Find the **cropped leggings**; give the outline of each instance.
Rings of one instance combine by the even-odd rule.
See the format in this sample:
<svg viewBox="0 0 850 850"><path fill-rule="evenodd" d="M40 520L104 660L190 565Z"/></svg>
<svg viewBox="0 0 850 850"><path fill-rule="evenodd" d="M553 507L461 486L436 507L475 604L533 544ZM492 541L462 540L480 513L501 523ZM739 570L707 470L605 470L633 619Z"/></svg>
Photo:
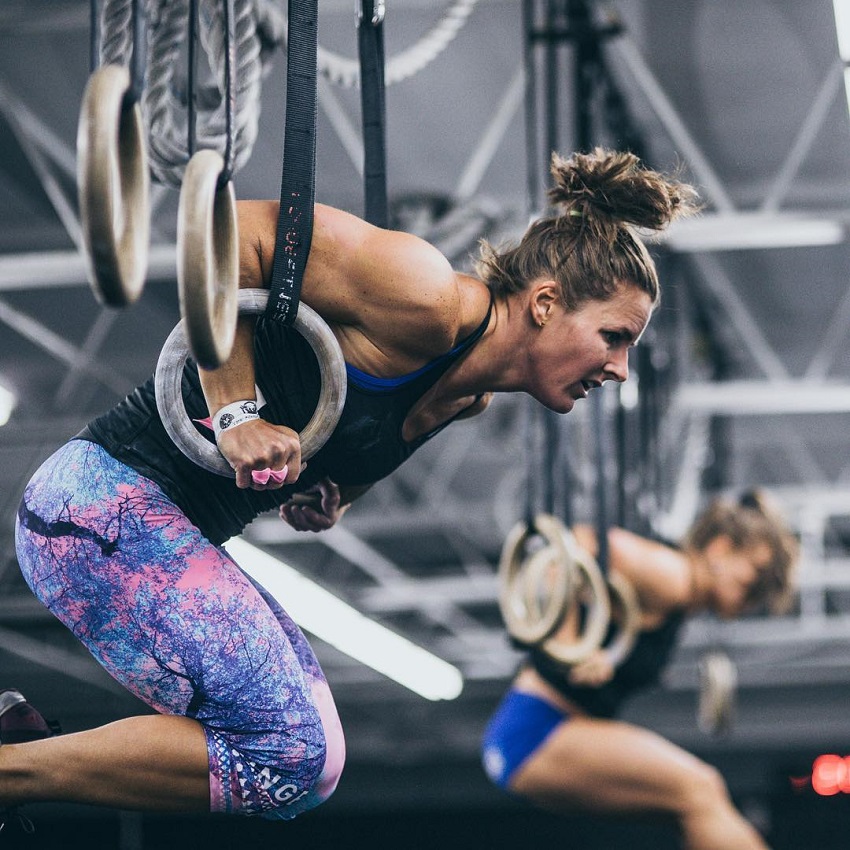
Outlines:
<svg viewBox="0 0 850 850"><path fill-rule="evenodd" d="M159 487L90 442L74 439L44 462L28 485L19 509L16 531L17 556L23 573L34 594L66 625L113 677L160 713L186 716L197 720L205 730L210 766L211 811L289 819L323 801L334 791L344 762L344 743L339 719L325 677L303 634L276 601L242 571L222 548L211 544Z"/></svg>

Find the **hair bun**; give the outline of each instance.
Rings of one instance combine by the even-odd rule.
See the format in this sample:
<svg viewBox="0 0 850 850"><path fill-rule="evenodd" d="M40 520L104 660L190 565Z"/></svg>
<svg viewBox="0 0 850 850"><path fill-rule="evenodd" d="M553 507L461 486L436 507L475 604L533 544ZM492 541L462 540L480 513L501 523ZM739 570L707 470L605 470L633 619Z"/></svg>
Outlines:
<svg viewBox="0 0 850 850"><path fill-rule="evenodd" d="M553 184L548 193L549 202L562 207L565 215L580 215L585 223L599 227L629 225L659 230L676 218L697 211L696 192L692 187L644 167L637 156L629 152L615 152L597 148L588 154L576 153L567 160L555 153L550 161Z"/></svg>

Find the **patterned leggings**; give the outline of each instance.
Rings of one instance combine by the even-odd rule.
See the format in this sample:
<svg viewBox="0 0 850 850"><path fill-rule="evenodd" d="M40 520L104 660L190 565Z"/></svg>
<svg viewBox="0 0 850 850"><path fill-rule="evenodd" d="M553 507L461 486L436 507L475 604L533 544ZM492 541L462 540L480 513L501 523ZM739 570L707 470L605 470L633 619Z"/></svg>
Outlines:
<svg viewBox="0 0 850 850"><path fill-rule="evenodd" d="M224 550L210 543L157 486L92 443L75 439L61 448L41 466L28 485L19 510L16 532L17 554L22 571L33 592L71 630L113 677L160 713L187 716L201 722L206 735L210 768L211 811L289 819L319 804L333 793L344 762L344 741L335 706L322 671L303 634L276 601L244 574Z"/></svg>

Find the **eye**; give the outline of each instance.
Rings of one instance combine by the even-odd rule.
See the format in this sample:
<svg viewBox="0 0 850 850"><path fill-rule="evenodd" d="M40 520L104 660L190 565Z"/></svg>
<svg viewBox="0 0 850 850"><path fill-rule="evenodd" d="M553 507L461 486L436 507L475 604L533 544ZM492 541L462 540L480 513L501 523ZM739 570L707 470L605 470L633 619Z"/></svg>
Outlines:
<svg viewBox="0 0 850 850"><path fill-rule="evenodd" d="M624 338L622 333L617 331L602 331L601 334L609 346L614 347L621 345L623 342Z"/></svg>

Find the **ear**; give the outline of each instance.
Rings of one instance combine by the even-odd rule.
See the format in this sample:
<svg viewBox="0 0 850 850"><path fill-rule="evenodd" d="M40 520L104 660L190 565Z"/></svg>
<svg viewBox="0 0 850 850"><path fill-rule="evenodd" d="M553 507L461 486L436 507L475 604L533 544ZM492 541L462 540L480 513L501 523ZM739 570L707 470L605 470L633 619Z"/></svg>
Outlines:
<svg viewBox="0 0 850 850"><path fill-rule="evenodd" d="M711 539L704 549L704 554L710 563L713 559L722 558L730 554L733 550L733 546L732 539L726 534L720 534Z"/></svg>
<svg viewBox="0 0 850 850"><path fill-rule="evenodd" d="M529 305L530 317L534 325L542 328L551 316L553 310L560 302L559 288L556 282L552 280L540 280L531 285L529 292Z"/></svg>

